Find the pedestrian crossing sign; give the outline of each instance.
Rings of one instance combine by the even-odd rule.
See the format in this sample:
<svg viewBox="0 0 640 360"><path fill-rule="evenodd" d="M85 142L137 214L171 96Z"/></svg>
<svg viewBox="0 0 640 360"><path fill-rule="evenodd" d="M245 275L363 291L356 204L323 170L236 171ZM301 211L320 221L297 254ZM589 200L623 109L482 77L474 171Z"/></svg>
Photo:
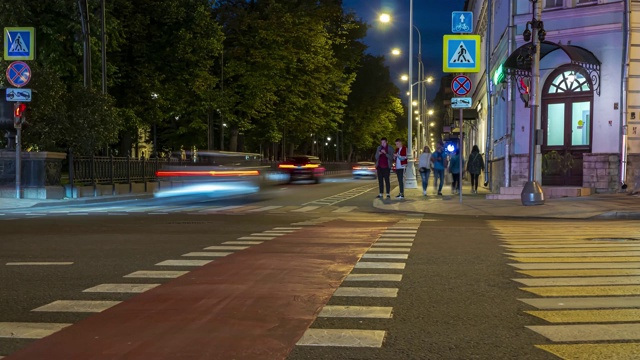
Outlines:
<svg viewBox="0 0 640 360"><path fill-rule="evenodd" d="M443 42L443 72L450 73L466 73L464 72L474 73L480 71L480 63L477 58L480 54L480 35L444 35Z"/></svg>
<svg viewBox="0 0 640 360"><path fill-rule="evenodd" d="M32 27L6 27L4 30L4 60L34 60L35 56L35 29Z"/></svg>

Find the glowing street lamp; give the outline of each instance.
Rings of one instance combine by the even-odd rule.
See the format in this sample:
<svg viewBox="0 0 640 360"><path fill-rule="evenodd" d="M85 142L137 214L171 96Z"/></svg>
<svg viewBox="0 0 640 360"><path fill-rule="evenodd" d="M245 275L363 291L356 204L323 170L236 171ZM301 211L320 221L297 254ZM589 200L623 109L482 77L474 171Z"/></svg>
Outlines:
<svg viewBox="0 0 640 360"><path fill-rule="evenodd" d="M391 50L391 54L395 56L397 56L401 55L401 53L400 49L396 48L394 48Z"/></svg>
<svg viewBox="0 0 640 360"><path fill-rule="evenodd" d="M404 74L401 76L401 80L404 81L408 81L409 79L408 75Z"/></svg>
<svg viewBox="0 0 640 360"><path fill-rule="evenodd" d="M379 21L383 23L389 23L391 21L391 17L390 15L386 13L383 13L379 15Z"/></svg>

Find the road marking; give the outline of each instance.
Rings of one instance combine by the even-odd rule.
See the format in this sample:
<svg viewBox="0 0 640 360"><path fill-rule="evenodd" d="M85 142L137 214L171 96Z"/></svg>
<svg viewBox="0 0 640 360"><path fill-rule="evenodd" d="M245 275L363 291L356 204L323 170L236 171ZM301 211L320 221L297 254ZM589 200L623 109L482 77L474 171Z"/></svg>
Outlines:
<svg viewBox="0 0 640 360"><path fill-rule="evenodd" d="M527 291L537 295L550 297L571 296L612 296L635 295L640 295L640 286L632 285L620 285L616 286L577 286L555 287L522 287L521 290Z"/></svg>
<svg viewBox="0 0 640 360"><path fill-rule="evenodd" d="M414 244L411 242L398 242L392 243L394 242L389 243L383 242L376 242L371 245L374 247L384 247L388 246L401 247L410 247Z"/></svg>
<svg viewBox="0 0 640 360"><path fill-rule="evenodd" d="M592 325L557 325L525 326L555 342L574 342L597 341L634 340L640 340L640 324L594 324Z"/></svg>
<svg viewBox="0 0 640 360"><path fill-rule="evenodd" d="M404 269L405 267L405 263L389 262L368 262L358 261L360 262L356 263L355 268L378 269L384 268L385 269Z"/></svg>
<svg viewBox="0 0 640 360"><path fill-rule="evenodd" d="M544 269L617 269L640 268L640 262L619 263L613 262L607 263L536 263L531 263L525 264L519 263L510 263L509 265L523 270Z"/></svg>
<svg viewBox="0 0 640 360"><path fill-rule="evenodd" d="M516 272L533 277L566 277L589 276L625 276L640 275L640 269L577 269L573 270L519 270Z"/></svg>
<svg viewBox="0 0 640 360"><path fill-rule="evenodd" d="M539 245L499 245L506 248L519 249L542 249L565 248L569 249L576 248L591 248L595 249L606 248L613 248L622 250L628 248L636 248L640 250L640 245L636 244L611 244L610 242L605 244L603 243L598 243L592 244L590 241L589 243L571 244Z"/></svg>
<svg viewBox="0 0 640 360"><path fill-rule="evenodd" d="M297 343L297 345L306 346L324 346L347 347L369 347L378 348L382 347L383 339L384 341L385 331L377 330L332 329L317 329L308 329Z"/></svg>
<svg viewBox="0 0 640 360"><path fill-rule="evenodd" d="M591 262L636 262L640 261L640 257L606 257L565 257L553 258L553 262L577 263L584 262L586 263ZM549 262L551 258L545 257L536 257L532 258L522 257L511 257L510 260L522 262L530 262L534 263L545 262Z"/></svg>
<svg viewBox="0 0 640 360"><path fill-rule="evenodd" d="M68 213L67 216L87 216L90 214L87 212L70 212L72 213Z"/></svg>
<svg viewBox="0 0 640 360"><path fill-rule="evenodd" d="M158 266L203 266L213 261L214 260L166 260L156 264L154 265Z"/></svg>
<svg viewBox="0 0 640 360"><path fill-rule="evenodd" d="M380 238L375 242L411 242L415 240L411 238Z"/></svg>
<svg viewBox="0 0 640 360"><path fill-rule="evenodd" d="M340 287L334 292L333 296L356 297L397 297L398 292L398 288L382 288L360 287Z"/></svg>
<svg viewBox="0 0 640 360"><path fill-rule="evenodd" d="M263 241L228 241L221 244L226 245L257 245L263 243Z"/></svg>
<svg viewBox="0 0 640 360"><path fill-rule="evenodd" d="M219 207L203 210L198 211L197 213L202 214L217 213L223 211L235 209L240 207L242 206L237 205L235 206L229 206Z"/></svg>
<svg viewBox="0 0 640 360"><path fill-rule="evenodd" d="M204 248L204 250L243 250L249 248L249 246L211 246Z"/></svg>
<svg viewBox="0 0 640 360"><path fill-rule="evenodd" d="M63 329L64 328L73 325L68 323L25 323L17 322L13 323L9 322L0 322L0 338L38 339L43 338Z"/></svg>
<svg viewBox="0 0 640 360"><path fill-rule="evenodd" d="M505 255L515 257L528 258L533 257L544 258L546 257L551 258L572 256L583 257L595 257L593 258L602 257L635 256L639 256L640 252L636 251L620 251L616 252L610 251L612 252L582 252L576 253L560 252L546 253L548 252L526 253L505 253ZM636 258L640 260L640 257Z"/></svg>
<svg viewBox="0 0 640 360"><path fill-rule="evenodd" d="M640 247L636 246L632 247L614 247L608 246L596 247L584 245L584 246L569 247L565 246L554 247L548 246L549 247L544 246L540 248L524 248L508 247L510 251L520 253L533 253L537 252L544 253L552 253L559 252L563 253L584 252L606 252L629 251L640 251Z"/></svg>
<svg viewBox="0 0 640 360"><path fill-rule="evenodd" d="M390 237L393 238L415 238L416 235L414 234L390 233L382 233L380 237L381 239L384 238Z"/></svg>
<svg viewBox="0 0 640 360"><path fill-rule="evenodd" d="M535 345L536 347L549 352L557 356L562 359L605 359L628 360L637 360L640 353L640 343L617 343L615 344L565 344L543 345Z"/></svg>
<svg viewBox="0 0 640 360"><path fill-rule="evenodd" d="M8 266L65 266L72 265L75 263L71 262L9 262L5 264Z"/></svg>
<svg viewBox="0 0 640 360"><path fill-rule="evenodd" d="M304 207L294 210L290 211L293 212L307 212L315 210L321 207L319 206L304 206Z"/></svg>
<svg viewBox="0 0 640 360"><path fill-rule="evenodd" d="M406 254L364 254L361 258L368 259L408 259L408 255Z"/></svg>
<svg viewBox="0 0 640 360"><path fill-rule="evenodd" d="M540 318L551 323L597 323L620 322L636 322L640 321L640 309L591 309L587 310L565 310L543 311L525 311L526 313Z"/></svg>
<svg viewBox="0 0 640 360"><path fill-rule="evenodd" d="M184 254L181 256L190 257L222 257L227 256L233 254L233 252L192 252Z"/></svg>
<svg viewBox="0 0 640 360"><path fill-rule="evenodd" d="M343 281L402 281L402 275L400 274L349 274Z"/></svg>
<svg viewBox="0 0 640 360"><path fill-rule="evenodd" d="M271 240L277 238L275 237L267 237L249 236L244 236L246 237L241 237L237 239L240 240Z"/></svg>
<svg viewBox="0 0 640 360"><path fill-rule="evenodd" d="M557 309L587 309L610 308L635 308L639 306L640 302L640 297L636 296L627 296L625 297L597 297L575 298L535 298L519 299L520 301L540 309L546 309L550 310Z"/></svg>
<svg viewBox="0 0 640 360"><path fill-rule="evenodd" d="M189 271L161 271L163 270L157 271L152 270L150 271L137 271L124 276L126 278L176 278L185 274Z"/></svg>
<svg viewBox="0 0 640 360"><path fill-rule="evenodd" d="M266 235L270 235L272 234L277 235L275 234L282 236L291 233L296 232L296 230L266 230L261 234ZM252 235L254 235L253 233Z"/></svg>
<svg viewBox="0 0 640 360"><path fill-rule="evenodd" d="M160 285L161 284L101 284L96 286L83 290L83 292L90 292L119 293L141 293L149 290Z"/></svg>
<svg viewBox="0 0 640 360"><path fill-rule="evenodd" d="M592 285L625 285L640 284L640 276L625 276L615 277L591 277L569 278L552 278L530 279L511 279L527 286L569 286Z"/></svg>
<svg viewBox="0 0 640 360"><path fill-rule="evenodd" d="M410 226L412 227L404 226L398 226L400 227L395 226L389 227L388 230L417 230L419 227L419 225L415 225L417 226Z"/></svg>
<svg viewBox="0 0 640 360"><path fill-rule="evenodd" d="M345 213L350 212L358 208L356 207L358 206L343 206L345 207L341 207L331 212L336 213Z"/></svg>
<svg viewBox="0 0 640 360"><path fill-rule="evenodd" d="M48 214L44 213L24 213L25 216L45 216Z"/></svg>
<svg viewBox="0 0 640 360"><path fill-rule="evenodd" d="M275 233L271 232L271 233L264 232L262 233L252 233L251 236L256 236L261 237L259 236L265 237L269 237L269 236L273 238L281 236L287 235L287 233L281 232Z"/></svg>
<svg viewBox="0 0 640 360"><path fill-rule="evenodd" d="M375 248L373 247L368 250L368 252L388 251L394 252L410 252L411 248L407 247L394 247L396 248L390 247L383 247Z"/></svg>
<svg viewBox="0 0 640 360"><path fill-rule="evenodd" d="M417 234L417 229L415 230L394 229L393 229L388 229L384 231L383 234L410 234L414 235Z"/></svg>
<svg viewBox="0 0 640 360"><path fill-rule="evenodd" d="M101 312L120 303L122 301L95 301L73 300L58 300L35 309L31 311L50 312L83 312L96 313Z"/></svg>
<svg viewBox="0 0 640 360"><path fill-rule="evenodd" d="M357 306L334 306L326 305L318 315L318 317L335 318L375 318L388 319L392 317L392 307Z"/></svg>
<svg viewBox="0 0 640 360"><path fill-rule="evenodd" d="M273 230L297 230L304 229L301 227L277 227L273 228Z"/></svg>
<svg viewBox="0 0 640 360"><path fill-rule="evenodd" d="M259 208L250 210L247 212L261 212L278 209L282 207L283 206L266 206Z"/></svg>

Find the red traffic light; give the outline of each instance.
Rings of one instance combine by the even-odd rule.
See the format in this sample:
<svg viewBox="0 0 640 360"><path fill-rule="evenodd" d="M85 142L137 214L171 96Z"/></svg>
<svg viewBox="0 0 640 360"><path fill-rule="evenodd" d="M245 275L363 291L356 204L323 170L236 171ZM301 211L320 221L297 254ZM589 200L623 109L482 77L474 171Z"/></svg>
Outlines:
<svg viewBox="0 0 640 360"><path fill-rule="evenodd" d="M20 103L22 104L16 104L14 107L14 116L17 117L23 117L26 110L26 104Z"/></svg>

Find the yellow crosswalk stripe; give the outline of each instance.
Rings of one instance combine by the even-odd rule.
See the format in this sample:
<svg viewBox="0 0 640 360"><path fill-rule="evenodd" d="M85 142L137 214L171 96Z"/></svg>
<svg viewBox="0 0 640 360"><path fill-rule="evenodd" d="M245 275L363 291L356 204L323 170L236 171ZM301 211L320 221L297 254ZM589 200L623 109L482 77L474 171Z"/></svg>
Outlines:
<svg viewBox="0 0 640 360"><path fill-rule="evenodd" d="M536 345L536 347L549 352L565 360L588 360L605 359L628 360L636 360L640 358L640 343L618 343L614 344L572 344Z"/></svg>
<svg viewBox="0 0 640 360"><path fill-rule="evenodd" d="M640 269L579 269L561 270L555 269L557 270L517 270L517 272L526 275L533 277L578 277L601 276L627 276L640 275Z"/></svg>
<svg viewBox="0 0 640 360"><path fill-rule="evenodd" d="M520 257L510 257L511 260L526 263L550 262L571 263L577 263L600 262L640 262L640 256L626 257L619 256L621 257L614 256L616 257L560 257L556 258L542 257L534 257L530 258Z"/></svg>
<svg viewBox="0 0 640 360"><path fill-rule="evenodd" d="M515 253L563 253L596 252L601 252L605 253L611 252L615 252L640 251L640 247L574 247L570 248L543 248L525 249L521 249L509 248L508 251Z"/></svg>
<svg viewBox="0 0 640 360"><path fill-rule="evenodd" d="M640 309L597 309L595 310L566 310L544 311L524 311L527 313L552 323L595 323L618 322L635 322L640 321Z"/></svg>
<svg viewBox="0 0 640 360"><path fill-rule="evenodd" d="M640 295L640 286L636 285L618 285L614 286L560 286L538 287L520 287L521 290L533 293L537 295L549 297L574 296L615 296L636 295Z"/></svg>

